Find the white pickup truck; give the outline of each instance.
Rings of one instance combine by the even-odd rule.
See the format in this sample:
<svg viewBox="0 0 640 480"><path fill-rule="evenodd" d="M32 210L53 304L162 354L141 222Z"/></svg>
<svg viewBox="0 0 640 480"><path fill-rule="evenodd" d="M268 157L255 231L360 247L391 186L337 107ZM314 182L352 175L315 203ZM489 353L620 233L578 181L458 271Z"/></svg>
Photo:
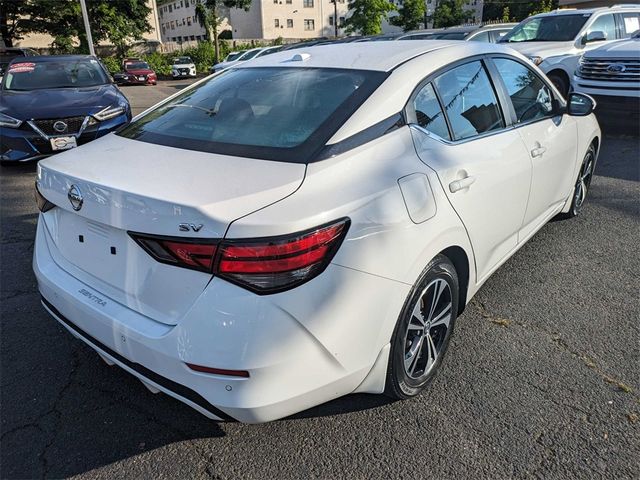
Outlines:
<svg viewBox="0 0 640 480"><path fill-rule="evenodd" d="M587 9L565 9L532 16L524 20L500 40L526 56L543 71L565 96L569 92L572 78L577 68L580 56L589 51L616 40L630 38L640 27L640 5L615 5L610 7Z"/></svg>

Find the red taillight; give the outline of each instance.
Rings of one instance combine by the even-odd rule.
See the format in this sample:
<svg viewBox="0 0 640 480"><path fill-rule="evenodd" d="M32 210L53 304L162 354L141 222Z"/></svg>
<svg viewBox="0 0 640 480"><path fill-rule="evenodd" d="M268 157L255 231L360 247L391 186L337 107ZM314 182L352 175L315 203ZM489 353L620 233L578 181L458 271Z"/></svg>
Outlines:
<svg viewBox="0 0 640 480"><path fill-rule="evenodd" d="M307 231L285 236L251 240L226 240L219 243L213 240L188 240L173 237L165 238L131 233L132 237L152 256L160 262L211 273L260 294L274 293L292 288L305 282L321 273L330 262L345 236L348 228L349 220L345 219Z"/></svg>
<svg viewBox="0 0 640 480"><path fill-rule="evenodd" d="M43 213L48 211L55 207L55 205L47 200L40 192L38 186L37 181L35 184L35 199L39 210Z"/></svg>
<svg viewBox="0 0 640 480"><path fill-rule="evenodd" d="M189 368L195 371L217 375L232 376L247 378L250 376L248 371L240 370L231 370L209 367L186 363Z"/></svg>
<svg viewBox="0 0 640 480"><path fill-rule="evenodd" d="M217 266L217 271L219 276L255 292L265 294L286 290L305 282L321 273L326 267L342 242L348 227L348 220L344 219L333 224L313 229L313 230L288 236L244 241L237 240L224 242L219 248Z"/></svg>
<svg viewBox="0 0 640 480"><path fill-rule="evenodd" d="M182 238L169 237L165 238L131 233L132 238L148 253L159 262L192 269L209 273L213 273L213 265L217 247L217 242L207 240L191 239L187 240Z"/></svg>

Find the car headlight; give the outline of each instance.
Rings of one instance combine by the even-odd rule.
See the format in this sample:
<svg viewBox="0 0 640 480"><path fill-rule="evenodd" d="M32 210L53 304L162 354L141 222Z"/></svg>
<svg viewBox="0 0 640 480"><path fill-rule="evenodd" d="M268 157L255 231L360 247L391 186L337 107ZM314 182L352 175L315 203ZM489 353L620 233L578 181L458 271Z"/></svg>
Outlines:
<svg viewBox="0 0 640 480"><path fill-rule="evenodd" d="M542 63L544 59L542 57L538 56L529 56L528 58L533 64L537 66L541 64Z"/></svg>
<svg viewBox="0 0 640 480"><path fill-rule="evenodd" d="M118 116L126 112L126 106L117 106L115 107L108 107L95 114L92 115L93 119L100 121L104 121ZM91 122L90 120L89 124L94 124L97 122Z"/></svg>
<svg viewBox="0 0 640 480"><path fill-rule="evenodd" d="M18 128L22 123L22 120L19 120L12 117L8 115L1 113L0 114L0 127Z"/></svg>

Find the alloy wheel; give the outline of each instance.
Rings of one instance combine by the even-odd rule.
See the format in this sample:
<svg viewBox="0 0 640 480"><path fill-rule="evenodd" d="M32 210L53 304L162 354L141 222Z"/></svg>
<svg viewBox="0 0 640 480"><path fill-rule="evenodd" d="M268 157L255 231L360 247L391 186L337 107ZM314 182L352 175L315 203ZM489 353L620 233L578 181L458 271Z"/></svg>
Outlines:
<svg viewBox="0 0 640 480"><path fill-rule="evenodd" d="M404 367L406 375L414 380L426 375L432 370L442 352L450 325L452 317L452 298L451 289L448 282L442 278L436 278L426 286L414 308L406 330L404 344Z"/></svg>

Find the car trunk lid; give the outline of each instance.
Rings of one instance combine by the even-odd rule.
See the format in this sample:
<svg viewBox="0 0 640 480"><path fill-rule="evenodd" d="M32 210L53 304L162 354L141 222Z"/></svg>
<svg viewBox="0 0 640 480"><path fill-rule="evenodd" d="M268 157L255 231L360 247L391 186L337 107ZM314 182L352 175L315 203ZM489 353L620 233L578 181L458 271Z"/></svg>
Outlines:
<svg viewBox="0 0 640 480"><path fill-rule="evenodd" d="M211 278L209 274L158 263L131 238L130 231L152 235L208 239L221 239L232 221L292 194L304 179L306 165L252 159L184 150L126 139L115 135L110 135L77 149L41 161L38 172L38 189L48 200L59 207L43 216L61 265L97 290L141 313L165 323L175 324L202 292Z"/></svg>

